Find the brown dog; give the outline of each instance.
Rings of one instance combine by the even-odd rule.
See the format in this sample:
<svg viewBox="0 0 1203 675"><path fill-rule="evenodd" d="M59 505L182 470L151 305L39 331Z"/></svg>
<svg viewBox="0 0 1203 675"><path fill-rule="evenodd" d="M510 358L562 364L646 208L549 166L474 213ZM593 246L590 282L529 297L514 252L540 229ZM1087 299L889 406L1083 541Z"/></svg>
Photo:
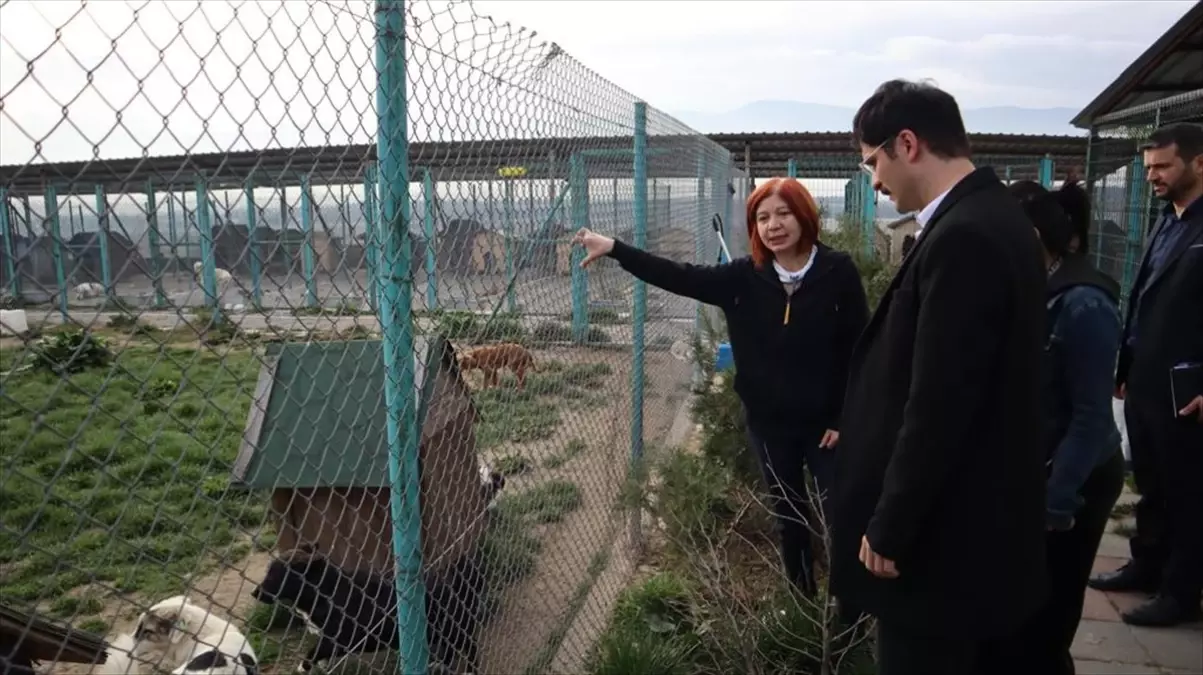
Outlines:
<svg viewBox="0 0 1203 675"><path fill-rule="evenodd" d="M516 376L519 390L524 388L526 371L534 367L534 359L530 352L521 345L513 343L501 343L476 348L462 355L459 361L461 369L466 372L475 369L483 370L485 377L484 388L498 385L498 371L503 368L508 368Z"/></svg>

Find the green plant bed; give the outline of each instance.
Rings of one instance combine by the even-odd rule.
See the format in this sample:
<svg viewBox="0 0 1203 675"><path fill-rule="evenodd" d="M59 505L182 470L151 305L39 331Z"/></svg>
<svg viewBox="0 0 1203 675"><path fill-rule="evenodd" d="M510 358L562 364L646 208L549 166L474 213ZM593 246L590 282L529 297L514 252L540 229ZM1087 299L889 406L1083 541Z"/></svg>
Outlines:
<svg viewBox="0 0 1203 675"><path fill-rule="evenodd" d="M244 549L238 530L257 530L265 520L263 495L224 493L228 472L238 447L260 364L250 351L232 351L221 356L193 349L134 347L113 354L111 364L61 376L41 370L7 374L0 388L0 443L4 478L0 487L0 570L0 602L27 603L56 600L75 588L99 581L122 592L168 593L180 589L203 561ZM0 353L0 362L13 363L23 360L12 350Z"/></svg>

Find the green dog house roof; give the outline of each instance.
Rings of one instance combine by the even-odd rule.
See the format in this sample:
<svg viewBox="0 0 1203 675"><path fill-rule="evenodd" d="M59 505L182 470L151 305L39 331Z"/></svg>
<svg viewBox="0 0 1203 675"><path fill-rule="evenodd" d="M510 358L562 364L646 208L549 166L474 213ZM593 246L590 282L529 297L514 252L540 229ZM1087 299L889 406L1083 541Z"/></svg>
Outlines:
<svg viewBox="0 0 1203 675"><path fill-rule="evenodd" d="M234 487L256 489L339 487L383 488L389 485L386 405L384 395L385 371L380 340L269 344L257 383L231 482ZM427 416L441 375L462 383L453 348L443 336L415 335L413 400L417 402L423 442L450 424L472 422L443 415ZM465 387L439 387L437 396L468 395Z"/></svg>

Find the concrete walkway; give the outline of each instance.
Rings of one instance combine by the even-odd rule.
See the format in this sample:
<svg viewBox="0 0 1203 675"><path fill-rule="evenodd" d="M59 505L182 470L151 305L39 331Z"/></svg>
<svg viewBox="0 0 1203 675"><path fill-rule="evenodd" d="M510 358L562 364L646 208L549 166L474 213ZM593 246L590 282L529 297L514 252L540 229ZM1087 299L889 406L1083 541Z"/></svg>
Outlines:
<svg viewBox="0 0 1203 675"><path fill-rule="evenodd" d="M1120 613L1144 601L1148 596L1132 593L1105 593L1087 588L1083 617L1072 648L1078 675L1139 675L1148 674L1203 675L1203 622L1171 628L1145 628L1129 626L1121 622ZM1101 543L1095 564L1095 571L1112 571L1125 563L1129 555L1128 540L1119 534L1108 532ZM1131 526L1131 521L1112 521L1112 529L1125 525ZM1133 502L1134 496L1126 492L1120 502Z"/></svg>

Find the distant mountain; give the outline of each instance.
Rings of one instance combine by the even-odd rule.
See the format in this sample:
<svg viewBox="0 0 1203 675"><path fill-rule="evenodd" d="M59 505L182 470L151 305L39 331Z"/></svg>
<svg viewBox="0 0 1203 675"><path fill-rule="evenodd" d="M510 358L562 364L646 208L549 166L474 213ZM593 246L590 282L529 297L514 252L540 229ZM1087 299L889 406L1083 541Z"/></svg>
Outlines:
<svg viewBox="0 0 1203 675"><path fill-rule="evenodd" d="M724 113L707 113L684 111L673 113L681 121L704 133L809 132L828 132L849 131L855 108L793 101L757 101ZM1045 108L1041 109L1002 106L962 110L967 129L972 133L1083 135L1083 131L1071 126L1069 121L1080 111L1072 108Z"/></svg>

